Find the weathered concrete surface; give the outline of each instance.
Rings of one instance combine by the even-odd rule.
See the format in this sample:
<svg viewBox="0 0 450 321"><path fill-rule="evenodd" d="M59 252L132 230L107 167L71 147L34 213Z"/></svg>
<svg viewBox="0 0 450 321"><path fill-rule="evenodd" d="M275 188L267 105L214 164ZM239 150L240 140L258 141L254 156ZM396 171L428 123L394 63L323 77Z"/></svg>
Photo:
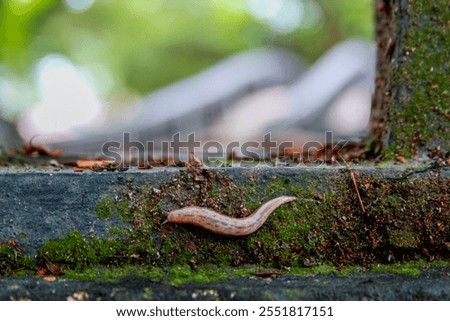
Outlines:
<svg viewBox="0 0 450 321"><path fill-rule="evenodd" d="M87 300L259 300L418 300L450 300L450 294L449 269L432 269L423 271L418 277L402 275L379 273L357 273L351 276L323 275L297 276L288 275L271 278L241 277L219 282L203 284L188 284L175 286L150 279L129 277L121 280L116 283L88 282L59 278L53 282L44 281L39 277L26 279L8 278L0 279L0 300L17 300L21 299L42 300L66 300L70 297L83 297Z"/></svg>
<svg viewBox="0 0 450 321"><path fill-rule="evenodd" d="M63 238L70 230L75 230L86 236L95 236L102 237L107 235L109 226L124 224L115 218L111 221L99 219L95 210L99 201L107 195L113 197L128 185L138 186L146 184L157 187L163 182L168 181L181 170L173 167L162 168L142 171L132 170L125 172L104 172L98 173L89 171L81 173L76 173L70 170L58 171L51 171L1 170L0 175L0 242L6 242L12 239L18 242L25 255L35 254L36 250L47 240ZM281 178L286 177L296 183L306 187L313 186L317 193L323 193L334 187L327 185L331 178L344 175L348 176L347 169L328 166L320 168L297 167L293 168L273 168L267 167L245 168L227 168L218 170L232 177L236 185L245 184L256 179L261 188L271 182L274 177ZM405 176L427 179L430 175L435 175L431 168L418 168L410 170L398 169L379 169L368 167L361 167L356 169L362 174L388 180ZM448 179L450 172L449 167L441 168L441 176Z"/></svg>
<svg viewBox="0 0 450 321"><path fill-rule="evenodd" d="M404 275L381 273L355 272L347 276L333 274L304 276L286 275L268 278L252 277L232 278L228 280L201 284L188 283L174 286L169 281L133 276L110 283L103 281L81 281L58 276L54 282L48 282L39 277L29 274L24 278L5 276L0 278L0 300L24 299L43 300L65 300L76 292L83 291L89 295L88 300L307 300L450 300L449 268L424 269L417 277ZM86 236L107 236L111 226L124 226L116 217L111 220L101 220L96 213L96 206L105 196L114 197L130 186L154 186L158 188L162 183L171 181L183 169L171 167L148 170L130 170L126 172L90 172L76 173L70 170L54 171L50 170L40 171L22 169L18 170L2 170L0 174L0 242L16 241L25 255L34 255L46 240L63 238L70 230L75 230ZM273 182L274 177L313 189L317 193L326 193L336 188L331 182L337 177L349 179L347 168L329 166L317 168L302 167L292 168L272 168L268 167L215 169L231 177L236 185L257 184L262 190ZM450 167L435 168L431 166L416 167L408 169L401 167L386 168L364 167L354 167L362 177L391 181L411 180L419 184L439 175L444 182L450 178ZM350 181L347 188L352 189Z"/></svg>
<svg viewBox="0 0 450 321"><path fill-rule="evenodd" d="M387 157L393 159L397 154L410 158L423 154L447 153L449 151L450 133L448 107L449 96L448 83L450 38L448 32L449 11L447 1L376 0L375 4L376 22L376 41L378 48L378 57L376 89L372 106L371 133L369 139L372 147L371 154L385 153Z"/></svg>
<svg viewBox="0 0 450 321"><path fill-rule="evenodd" d="M28 254L34 254L45 240L61 238L71 230L76 230L83 234L101 237L106 235L109 224L122 224L116 220L109 222L98 218L95 211L96 204L106 195L126 186L127 182L132 181L136 183L157 183L168 179L176 170L175 169L154 170L143 173L95 173L91 172L77 173L70 171L4 171L0 174L0 240L5 241L13 239L19 242L23 251Z"/></svg>

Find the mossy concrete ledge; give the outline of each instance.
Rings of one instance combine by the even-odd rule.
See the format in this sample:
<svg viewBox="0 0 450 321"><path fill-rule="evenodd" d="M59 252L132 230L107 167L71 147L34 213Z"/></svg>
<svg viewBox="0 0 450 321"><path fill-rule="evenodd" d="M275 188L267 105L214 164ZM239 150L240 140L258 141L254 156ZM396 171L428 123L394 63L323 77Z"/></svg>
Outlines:
<svg viewBox="0 0 450 321"><path fill-rule="evenodd" d="M388 0L375 0L376 24L376 41L378 48L376 91L373 101L371 127L372 153L376 153L379 148L387 159L394 159L396 155L408 158L420 157L423 153L432 157L438 154L445 154L450 150L449 105L449 95L448 76L450 69L448 54L450 48L449 25L449 6L448 1L437 0L423 1Z"/></svg>
<svg viewBox="0 0 450 321"><path fill-rule="evenodd" d="M213 266L244 267L248 265L287 270L306 267L333 266L339 270L349 266L366 266L414 261L449 261L450 255L449 167L380 168L370 167L356 167L352 169L364 209L360 205L349 169L327 166L318 168L268 168L184 169L172 168L114 173L76 173L67 171L53 172L3 172L0 176L0 260L2 274L14 274L16 270L36 269L50 262L67 271L78 273L91 269L104 268L119 268L135 266L148 271L175 266L186 266L194 270L201 266ZM279 195L294 195L299 199L281 207L274 212L260 230L246 237L228 237L217 235L193 226L164 223L167 213L176 208L194 205L211 208L234 217L243 217L255 210L259 205Z"/></svg>

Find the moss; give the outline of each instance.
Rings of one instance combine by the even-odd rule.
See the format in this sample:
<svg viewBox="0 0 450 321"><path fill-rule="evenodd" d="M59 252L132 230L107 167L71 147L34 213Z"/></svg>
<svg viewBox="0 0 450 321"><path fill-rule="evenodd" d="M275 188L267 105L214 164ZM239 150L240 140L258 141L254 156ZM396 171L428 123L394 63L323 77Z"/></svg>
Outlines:
<svg viewBox="0 0 450 321"><path fill-rule="evenodd" d="M103 264L119 266L123 264L139 264L143 266L196 266L200 264L212 264L222 266L239 266L243 264L254 264L274 268L288 268L334 266L339 270L352 265L367 266L375 263L402 262L418 258L436 258L449 257L448 240L445 227L449 224L450 218L443 209L436 211L430 204L435 204L437 208L446 203L445 197L447 188L444 181L438 179L424 180L417 186L415 179L404 178L388 180L379 178L375 175L357 175L359 190L367 211L361 212L347 169L330 175L324 167L324 175L298 180L296 176L275 176L259 181L250 177L247 184L235 185L230 177L219 171L187 171L160 186L155 194L153 186L133 187L129 184L114 203L113 212L124 212L120 219L131 225L129 229L117 228L113 231L119 240L108 240L101 246L92 243L99 256ZM194 226L184 225L161 225L166 213L176 205L183 206L195 205L209 207L235 217L247 215L266 201L280 195L297 195L299 199L277 209L257 233L241 238L218 236ZM426 226L441 226L430 230ZM405 202L409 199L415 199L415 202ZM430 237L434 240L434 244L429 243ZM330 186L327 191L322 186Z"/></svg>
<svg viewBox="0 0 450 321"><path fill-rule="evenodd" d="M389 234L390 243L395 247L404 248L410 248L412 249L416 247L419 243L418 234L416 231L411 230L407 229L398 229L392 230L388 232Z"/></svg>
<svg viewBox="0 0 450 321"><path fill-rule="evenodd" d="M215 282L228 279L234 277L246 276L255 274L256 268L252 266L237 268L226 267L208 264L194 268L188 265L175 265L167 268L138 266L130 265L122 267L114 267L110 268L94 267L88 268L81 272L70 270L66 272L65 277L72 279L87 281L114 282L122 278L135 277L142 277L173 285L179 285L187 283L202 283Z"/></svg>
<svg viewBox="0 0 450 321"><path fill-rule="evenodd" d="M70 231L64 238L57 240L48 240L41 246L38 252L38 257L45 258L54 264L65 270L71 269L77 271L82 271L89 267L95 266L98 262L98 258L95 250L91 244L77 231Z"/></svg>
<svg viewBox="0 0 450 321"><path fill-rule="evenodd" d="M137 266L131 265L127 265L119 267L108 267L108 268L100 266L88 268L81 272L70 270L66 271L65 277L84 281L114 282L122 278L133 277L144 277L150 279L162 280L166 274L161 268L156 268L156 267L148 269L144 267Z"/></svg>
<svg viewBox="0 0 450 321"><path fill-rule="evenodd" d="M114 208L115 208L113 199L111 197L107 197L98 202L95 208L96 213L99 218L104 219L111 219L114 213Z"/></svg>
<svg viewBox="0 0 450 321"><path fill-rule="evenodd" d="M439 175L415 175L414 171L400 171L395 175L380 178L376 172L355 173L359 191L366 208L365 212L361 211L348 171L324 170L323 175L310 176L305 172L289 177L262 176L258 178L249 177L249 183L237 186L226 172L203 171L185 172L163 183L156 190L150 185L139 184L139 188L129 184L115 197L100 201L100 211L106 211L105 219L120 218L126 223L124 227L110 227L110 237L87 238L76 232L71 232L62 239L47 241L39 251L37 266L44 266L43 257L65 270L67 276L91 279L103 277L113 279L127 273L156 278L175 284L182 282L203 282L225 278L242 273L250 273L246 266L292 273L348 273L351 267L362 269L388 263L400 264L420 259L425 261L450 260L449 239L450 214L448 210L449 180ZM279 207L256 233L245 237L227 237L213 234L198 227L186 225L162 224L167 212L179 206L197 205L214 208L233 217L241 217L248 214L262 203L278 195L296 195L300 199ZM417 173L424 172L421 167Z"/></svg>
<svg viewBox="0 0 450 321"><path fill-rule="evenodd" d="M188 265L177 265L165 268L146 268L130 266L122 268L102 269L88 269L82 273L77 273L71 272L66 275L68 277L87 281L94 280L99 281L114 282L121 278L132 277L142 277L173 285L180 285L188 283L206 283L217 282L237 277L271 275L293 275L298 276L335 274L342 277L355 276L368 273L391 273L412 276L419 276L423 270L438 268L450 268L450 263L447 261L441 261L429 262L421 260L404 263L384 264L376 264L366 268L348 266L343 269L338 269L334 266L320 264L314 267L298 267L287 270L278 270L270 269L265 273L260 267L251 265L240 267L219 266L210 264L199 266L194 268Z"/></svg>
<svg viewBox="0 0 450 321"><path fill-rule="evenodd" d="M91 245L94 250L95 251L98 263L107 266L119 266L125 261L129 260L129 256L127 258L128 250L126 243L121 239L114 239L106 237L104 238L93 238L91 241Z"/></svg>
<svg viewBox="0 0 450 321"><path fill-rule="evenodd" d="M438 268L450 268L450 262L444 261L427 262L423 260L403 263L383 264L375 264L365 268L354 266L347 266L340 270L334 266L320 264L314 267L297 267L286 270L269 269L265 270L259 266L251 265L236 267L208 264L195 267L188 265L176 265L164 268L156 267L130 265L119 267L110 267L106 268L100 266L88 268L83 271L79 272L72 270L67 270L64 277L70 279L75 279L84 281L111 282L113 283L125 278L144 278L167 284L176 286L188 283L196 283L200 284L218 282L232 278L250 276L257 277L283 275L303 276L318 275L325 275L334 274L343 277L357 277L358 275L370 273L381 273L398 274L412 276L419 276L424 270Z"/></svg>
<svg viewBox="0 0 450 321"><path fill-rule="evenodd" d="M1 146L0 147L0 166L13 167L21 167L30 165L32 163L32 159L31 156L27 155L22 151L18 150L7 151L6 149Z"/></svg>
<svg viewBox="0 0 450 321"><path fill-rule="evenodd" d="M0 242L0 275L12 275L19 276L24 273L25 273L34 266L34 262L30 257L24 256L20 249L16 246L14 242Z"/></svg>
<svg viewBox="0 0 450 321"><path fill-rule="evenodd" d="M393 159L398 153L409 159L421 150L431 151L438 146L445 151L449 151L450 134L448 123L448 106L449 96L448 79L449 69L448 53L450 49L450 38L448 34L448 3L444 1L413 1L401 7L396 22L401 50L391 71L391 81L394 87L393 98L391 109L391 122L392 142L388 151L388 158Z"/></svg>
<svg viewBox="0 0 450 321"><path fill-rule="evenodd" d="M334 266L326 265L319 264L318 266L312 267L304 268L306 267L296 267L289 270L288 274L291 275L312 275L317 274L326 275L334 273L339 273L338 269ZM346 270L345 274L347 274L348 270Z"/></svg>
<svg viewBox="0 0 450 321"><path fill-rule="evenodd" d="M130 230L128 228L115 226L111 226L108 231L113 236L117 236L117 237L126 235L130 233Z"/></svg>
<svg viewBox="0 0 450 321"><path fill-rule="evenodd" d="M168 277L170 283L174 285L178 285L188 283L202 283L215 282L228 279L234 277L239 277L254 274L256 269L252 268L226 268L214 265L207 265L193 270L190 266L185 265L183 266L177 266L173 267L169 270Z"/></svg>
<svg viewBox="0 0 450 321"><path fill-rule="evenodd" d="M253 243L259 246L253 250L256 253L260 253L264 261L275 262L277 267L286 266L292 266L308 264L306 261L312 261L317 262L320 257L320 251L318 249L322 242L315 230L315 226L318 220L323 216L323 212L318 208L316 204L312 205L310 201L303 201L299 201L286 205L276 210L262 229L257 233L249 236L247 242L251 248Z"/></svg>
<svg viewBox="0 0 450 321"><path fill-rule="evenodd" d="M406 275L416 277L420 275L421 271L419 267L418 267L413 264L393 264L389 265L383 264L385 265L375 265L371 268L371 272L378 273L392 273Z"/></svg>
<svg viewBox="0 0 450 321"><path fill-rule="evenodd" d="M119 219L123 222L127 223L131 223L133 218L131 213L132 211L131 207L132 203L128 200L126 199L122 199L116 204L116 208L118 213Z"/></svg>

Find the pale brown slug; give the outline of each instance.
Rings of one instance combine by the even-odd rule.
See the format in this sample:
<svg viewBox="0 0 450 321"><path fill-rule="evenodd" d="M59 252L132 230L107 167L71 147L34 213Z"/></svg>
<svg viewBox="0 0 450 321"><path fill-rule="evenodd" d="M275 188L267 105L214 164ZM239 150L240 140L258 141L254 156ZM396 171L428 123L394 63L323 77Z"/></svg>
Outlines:
<svg viewBox="0 0 450 321"><path fill-rule="evenodd" d="M173 223L192 224L201 227L218 234L233 236L242 236L251 234L258 230L264 223L272 212L280 206L296 199L296 197L288 196L280 196L263 204L253 213L249 216L244 218L232 218L210 209L199 207L186 207L168 212L167 221Z"/></svg>

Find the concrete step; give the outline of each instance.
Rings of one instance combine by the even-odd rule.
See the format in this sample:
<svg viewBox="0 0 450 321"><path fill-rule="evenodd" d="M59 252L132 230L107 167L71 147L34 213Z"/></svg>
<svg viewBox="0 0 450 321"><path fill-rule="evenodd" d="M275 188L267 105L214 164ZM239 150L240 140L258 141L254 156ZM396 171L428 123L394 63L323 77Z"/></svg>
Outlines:
<svg viewBox="0 0 450 321"><path fill-rule="evenodd" d="M294 206L286 207L289 211L297 211L299 216L304 212L298 207L306 207L313 213L315 209L333 211L315 219L336 220L340 215L350 221L354 217L372 217L391 214L393 220L402 217L402 211L411 211L411 220L420 220L419 215L432 218L449 227L448 204L433 204L433 200L437 202L442 201L448 191L449 167L436 170L430 167L378 169L374 167L355 167L352 171L357 174L356 180L366 212L362 213L348 169L329 166L316 168L311 167L275 168L266 166L251 168L230 168L195 171L171 167L164 167L147 170L131 170L124 172L87 172L77 173L70 170L0 170L0 241L16 240L25 254L34 254L46 240L63 238L72 229L87 237L108 237L112 226L137 228L120 219L116 212L109 220L99 217L99 206L113 206L123 200L129 208L137 205L132 203L152 199L161 207L148 213L154 222L162 222L170 210L186 205L216 206L211 199L221 198L222 208L230 207L229 214L238 215L239 210L233 207L233 193L239 206L254 209L265 201L283 194L293 195L303 198L314 198L322 204L302 200ZM216 240L220 237L189 226L169 224L154 226L149 233L158 240L162 230L175 235L181 232L190 233L188 238L199 232L202 237ZM436 186L439 190L425 190L423 186ZM154 194L164 188L168 195ZM271 228L283 218L279 218L271 222ZM137 210L131 215L146 215ZM172 195L179 189L178 199ZM341 204L341 208L329 208ZM368 225L360 221L361 227ZM214 190L207 187L214 184ZM219 192L228 195L214 195ZM105 205L105 199L112 203Z"/></svg>
<svg viewBox="0 0 450 321"><path fill-rule="evenodd" d="M10 276L0 278L0 299L64 300L82 289L94 300L163 299L241 299L250 300L281 299L285 300L360 299L413 299L448 300L448 288L442 288L450 257L449 167L428 166L382 166L356 166L351 169L333 166L276 168L267 166L212 169L188 169L176 167L163 167L146 170L130 169L124 172L75 172L71 169L53 170L12 169L4 168L0 170L0 273ZM207 207L235 217L247 215L263 203L281 195L295 195L298 200L282 206L274 212L257 232L248 236L238 237L218 235L194 226L163 222L171 210L192 205ZM179 269L191 272L191 278L196 279L208 271L209 267L242 270L243 278L230 277L226 280L194 284L172 285L183 278ZM390 273L367 273L379 264L387 264L409 273L409 262L417 262L420 278ZM269 275L271 285L257 272L253 278L246 271L250 265L256 272L259 268L277 271L311 270L311 276ZM333 266L334 271L353 266L362 271L348 276L314 274L323 266ZM38 277L36 273L57 276L53 283ZM430 261L440 264L438 270L427 269ZM117 275L113 281L104 281L104 275ZM140 271L136 276L127 272L130 267ZM314 287L305 286L314 281Z"/></svg>

